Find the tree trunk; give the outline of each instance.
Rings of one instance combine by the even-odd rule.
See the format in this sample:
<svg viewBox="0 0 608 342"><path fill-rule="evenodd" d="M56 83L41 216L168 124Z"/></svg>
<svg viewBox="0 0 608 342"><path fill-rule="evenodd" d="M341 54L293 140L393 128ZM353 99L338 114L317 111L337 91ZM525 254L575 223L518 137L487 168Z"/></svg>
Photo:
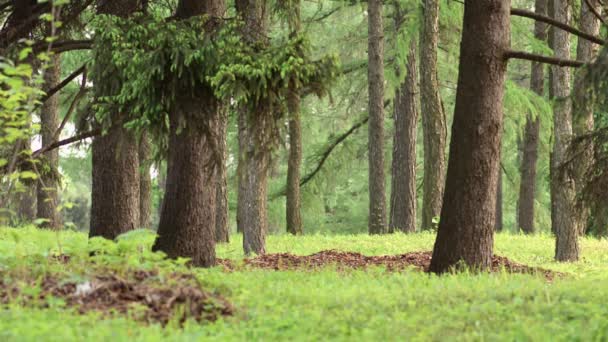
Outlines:
<svg viewBox="0 0 608 342"><path fill-rule="evenodd" d="M170 258L188 257L195 266L208 267L215 265L215 247L217 180L218 164L221 158L218 138L224 138L219 132L222 112L221 105L215 97L211 89L203 85L196 85L197 90L183 89L170 113L170 132L166 191L159 224L158 235L152 250L165 252ZM180 0L176 17L182 19L204 14L216 17L222 16L225 10L223 0L206 1L200 0ZM184 122L187 126L182 128Z"/></svg>
<svg viewBox="0 0 608 342"><path fill-rule="evenodd" d="M126 129L120 124L116 124L108 130L107 134L94 138L92 145L92 178L90 228L89 237L99 236L109 239L115 239L118 235L134 229L139 226L140 173L137 141L133 134ZM126 17L134 13L139 7L139 0L131 0L118 2L98 0L98 13ZM116 113L112 119L113 122L119 122L124 113ZM104 94L97 94L97 96L104 96Z"/></svg>
<svg viewBox="0 0 608 342"><path fill-rule="evenodd" d="M387 232L386 215L386 204L384 162L384 69L383 64L384 52L383 11L382 0L369 0L368 5L368 61L369 121L368 125L369 131L368 145L369 169L369 217L368 226L370 234L383 234Z"/></svg>
<svg viewBox="0 0 608 342"><path fill-rule="evenodd" d="M577 261L579 256L579 250L577 238L578 234L577 229L574 204L575 198L575 187L573 175L573 171L563 165L568 159L568 146L572 137L572 104L570 96L570 68L553 66L552 81L554 100L554 139L551 181L554 187L554 196L552 203L554 207L555 218L556 246L555 260L560 261ZM556 58L569 59L570 55L570 49L569 34L563 30L555 29L553 33L554 53ZM559 22L570 23L571 10L567 0L554 0L554 18Z"/></svg>
<svg viewBox="0 0 608 342"><path fill-rule="evenodd" d="M440 216L445 183L446 161L445 155L447 136L447 123L439 91L437 64L438 36L439 32L439 0L425 0L423 6L423 23L421 32L420 67L421 110L423 130L424 160L423 203L421 229L428 229L435 228L434 219Z"/></svg>
<svg viewBox="0 0 608 342"><path fill-rule="evenodd" d="M229 243L229 222L228 218L229 214L228 201L228 187L227 180L228 180L226 164L227 158L227 140L228 117L226 111L222 110L220 114L218 134L218 146L217 146L221 160L218 164L217 176L216 203L216 224L215 239L216 243Z"/></svg>
<svg viewBox="0 0 608 342"><path fill-rule="evenodd" d="M151 208L152 182L150 174L151 150L150 141L145 131L140 138L139 147L139 162L141 170L140 171L140 218L139 227L144 228L151 228Z"/></svg>
<svg viewBox="0 0 608 342"><path fill-rule="evenodd" d="M523 156L521 166L521 179L519 192L518 211L518 228L527 234L534 233L535 229L534 224L536 177L540 126L540 122L539 118L528 114L524 131L523 152ZM532 62L531 69L531 79L530 84L531 90L540 96L543 96L544 90L544 64L535 62ZM534 34L536 39L544 42L547 38L547 25L536 20ZM535 13L542 15L547 15L547 0L536 0L535 5Z"/></svg>
<svg viewBox="0 0 608 342"><path fill-rule="evenodd" d="M418 84L416 64L416 40L412 39L408 57L406 78L396 91L394 103L394 114L395 128L393 148L390 218L389 228L391 232L398 230L405 232L415 232L416 228L416 144L418 113Z"/></svg>
<svg viewBox="0 0 608 342"><path fill-rule="evenodd" d="M432 272L441 273L459 265L462 260L466 266L476 269L486 269L491 266L496 208L496 194L501 140L503 129L503 101L506 64L504 53L509 48L510 26L510 0L467 0L465 4L463 29L461 46L458 83L446 186L438 232L430 268Z"/></svg>
<svg viewBox="0 0 608 342"><path fill-rule="evenodd" d="M503 230L503 201L502 174L502 170L499 166L497 185L496 196L496 212L495 223L494 228L495 226L495 231L499 232Z"/></svg>
<svg viewBox="0 0 608 342"><path fill-rule="evenodd" d="M237 224L239 230L243 232L243 246L245 254L265 254L265 236L267 232L267 191L268 173L272 148L263 142L260 132L269 132L273 129L265 125L271 125L271 115L263 105L255 108L240 108L239 113L239 143L240 147L239 168L240 177L239 182ZM265 0L237 0L235 4L238 13L248 29L243 35L243 40L249 44L265 43L265 36L268 18L268 8Z"/></svg>
<svg viewBox="0 0 608 342"><path fill-rule="evenodd" d="M58 210L59 198L58 199L59 175L58 167L59 161L59 157L58 150L57 149L44 153L44 163L39 167L40 177L37 184L37 219L44 219L43 227L54 229L59 229L61 224ZM43 105L40 112L41 126L41 140L42 146L46 146L52 143L56 140L55 134L59 125L58 113L59 107L59 95L56 94L48 99ZM45 85L44 85L46 92L61 82L61 58L57 55L53 55L51 59L49 67L44 73Z"/></svg>
<svg viewBox="0 0 608 342"><path fill-rule="evenodd" d="M577 78L574 84L573 95L573 132L575 136L581 136L587 134L594 129L594 105L592 100L588 95L588 86L584 80L584 73L578 73ZM589 7L587 3L591 4L598 14L602 14L602 7L598 0L584 0L581 5L580 20L579 26L581 30L594 36L598 36L600 32L600 21ZM593 146L589 147L585 147L585 151L576 151L577 158L575 165L575 185L577 185L577 192L582 191L582 185L585 181L585 175L592 163L593 157ZM600 46L584 39L579 39L577 49L577 60L588 63L593 61L597 56ZM577 231L582 235L586 232L590 209L583 201L577 205L576 216ZM578 187L580 183L580 190Z"/></svg>
<svg viewBox="0 0 608 342"><path fill-rule="evenodd" d="M289 152L287 178L286 209L287 231L294 235L303 235L301 213L300 173L302 160L302 140L301 117L301 100L299 91L292 84L288 97L288 108L290 116L289 121ZM301 1L298 1L294 9L291 31L292 36L296 36L300 34L301 30L301 22L300 13Z"/></svg>

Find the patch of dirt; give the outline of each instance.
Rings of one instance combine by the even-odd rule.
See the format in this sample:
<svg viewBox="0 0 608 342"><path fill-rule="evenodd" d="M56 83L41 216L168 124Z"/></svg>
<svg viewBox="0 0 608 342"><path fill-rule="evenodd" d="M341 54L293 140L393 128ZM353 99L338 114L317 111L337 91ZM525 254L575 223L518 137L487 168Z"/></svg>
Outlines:
<svg viewBox="0 0 608 342"><path fill-rule="evenodd" d="M339 270L352 269L365 269L371 266L384 266L388 272L402 271L408 268L428 272L433 252L415 252L398 255L367 256L354 252L346 252L334 250L326 250L307 256L299 256L287 253L268 254L244 260L245 264L251 267L275 270L305 269L312 270L331 265ZM552 280L560 274L549 270L527 266L512 261L505 257L494 256L492 262L492 272L499 272L505 270L510 273L541 274L548 280ZM235 267L230 264L222 263L225 269L231 270Z"/></svg>
<svg viewBox="0 0 608 342"><path fill-rule="evenodd" d="M174 274L161 282L159 276L156 272L134 271L124 276L120 276L115 273L110 273L96 275L83 282L64 282L57 278L50 276L45 277L39 285L39 294L34 296L23 293L22 288L0 281L0 303L5 304L17 299L31 305L47 306L47 300L50 296L63 299L68 307L73 307L83 314L91 311L100 312L105 316L111 316L115 314L122 314L147 323L160 323L164 326L170 321L177 321L181 324L191 318L200 322L217 320L221 316L231 316L234 312L234 307L224 298L216 294L203 290L192 275L184 274ZM33 282L28 285L33 286L37 282ZM11 284L19 284L12 280Z"/></svg>

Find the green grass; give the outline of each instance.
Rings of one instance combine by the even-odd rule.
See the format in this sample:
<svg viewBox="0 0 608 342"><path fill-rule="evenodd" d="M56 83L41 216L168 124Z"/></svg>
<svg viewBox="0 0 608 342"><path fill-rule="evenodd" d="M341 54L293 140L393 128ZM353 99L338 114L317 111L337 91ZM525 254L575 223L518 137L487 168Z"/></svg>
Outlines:
<svg viewBox="0 0 608 342"><path fill-rule="evenodd" d="M46 309L24 308L15 303L0 311L0 341L69 341L73 340L114 341L283 340L310 341L333 340L343 341L466 340L481 341L512 340L559 341L584 340L605 341L608 337L608 240L582 239L582 261L574 264L559 264L552 261L554 240L547 235L531 236L499 234L496 239L495 252L515 261L568 273L567 277L549 283L542 278L530 275L494 274L466 274L435 276L418 272L388 273L381 269L337 273L330 268L318 272L300 271L279 272L256 270L242 270L228 274L219 268L195 270L197 277L211 290L221 293L237 306L238 315L212 323L200 324L190 321L182 329L172 325L164 329L157 325L143 325L125 318L103 319L92 314L81 316L58 304ZM0 229L0 271L18 281L18 275L57 273L67 278L84 277L94 271L89 254L90 249L104 249L110 254L95 256L97 265L122 270L130 268L184 269L179 263L166 261L148 251L154 235L144 231L136 231L113 243L96 240L89 243L85 234L73 232L56 233L29 228L15 229ZM414 235L366 236L270 236L267 242L268 252L287 252L304 255L327 249L355 251L370 255L393 254L432 249L434 237L430 232ZM219 257L242 259L240 240L234 238L231 244L217 248ZM47 257L57 252L73 255L71 262L65 266Z"/></svg>

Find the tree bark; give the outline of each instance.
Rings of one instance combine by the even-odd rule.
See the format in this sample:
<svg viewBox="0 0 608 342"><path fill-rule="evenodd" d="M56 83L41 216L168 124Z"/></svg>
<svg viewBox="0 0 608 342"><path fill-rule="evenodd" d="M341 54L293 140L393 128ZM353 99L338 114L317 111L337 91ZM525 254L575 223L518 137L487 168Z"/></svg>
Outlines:
<svg viewBox="0 0 608 342"><path fill-rule="evenodd" d="M555 220L552 224L556 234L556 245L555 260L560 261L578 261L579 250L577 238L576 214L574 206L575 196L575 187L573 175L573 171L563 165L568 157L568 146L571 140L573 131L572 126L572 104L570 96L570 74L569 69L561 67L553 67L552 78L554 101L554 139L551 182L554 187L554 195L552 202ZM559 29L553 29L554 55L559 58L569 58L570 52L569 34ZM554 19L569 24L571 14L571 10L567 0L554 0Z"/></svg>
<svg viewBox="0 0 608 342"><path fill-rule="evenodd" d="M536 179L540 125L540 121L538 117L534 117L529 113L527 117L524 131L523 150L523 154L521 166L521 179L519 192L518 211L518 228L527 234L534 233L535 229L534 223ZM536 62L531 62L531 79L530 84L531 90L539 96L543 96L544 90L544 64ZM547 29L546 24L537 21L535 24L534 34L536 39L540 41L546 41L547 37ZM542 15L547 15L547 0L536 0L535 5L535 12Z"/></svg>
<svg viewBox="0 0 608 342"><path fill-rule="evenodd" d="M425 0L423 7L423 23L421 32L420 69L421 105L423 132L424 158L423 201L421 229L430 229L436 227L433 220L440 215L445 184L446 160L445 154L447 137L447 123L439 91L437 60L439 25L439 0Z"/></svg>
<svg viewBox="0 0 608 342"><path fill-rule="evenodd" d="M441 273L458 266L460 262L473 269L482 270L490 267L493 253L493 239L496 210L496 194L501 140L503 129L503 101L506 66L504 55L509 47L510 27L509 12L510 0L467 0L465 4L463 29L461 46L458 83L446 186L438 232L430 268L432 272Z"/></svg>
<svg viewBox="0 0 608 342"><path fill-rule="evenodd" d="M368 146L369 168L369 215L368 228L370 234L383 234L387 232L386 215L386 204L384 162L384 70L383 62L384 54L383 8L382 0L369 0L368 5L368 87L369 101Z"/></svg>
<svg viewBox="0 0 608 342"><path fill-rule="evenodd" d="M588 94L589 89L584 79L584 73L578 73L574 83L573 96L573 132L575 136L581 136L591 132L594 128L594 105L592 100ZM599 35L601 23L595 13L602 14L602 7L598 0L583 0L581 5L580 20L579 26L581 30L595 36ZM590 148L586 147L584 151L576 151L577 159L575 163L575 184L577 187L577 192L581 192L585 179L585 175L592 163L594 149L592 145ZM600 46L592 43L584 39L579 39L577 49L577 60L586 63L592 62L597 56ZM577 204L576 217L577 231L582 235L586 232L590 209L582 200Z"/></svg>
<svg viewBox="0 0 608 342"><path fill-rule="evenodd" d="M301 212L301 200L300 175L302 160L302 140L301 117L301 96L299 90L292 84L288 95L289 125L289 152L287 176L286 209L287 231L293 235L303 235ZM299 0L294 9L292 24L292 36L296 36L300 34L301 30L300 8L301 4Z"/></svg>
<svg viewBox="0 0 608 342"><path fill-rule="evenodd" d="M228 243L230 234L229 227L228 189L228 178L226 164L228 151L227 150L227 140L228 117L226 111L222 110L220 114L218 134L218 153L221 159L219 163L216 176L217 178L216 201L216 224L215 239L216 243Z"/></svg>
<svg viewBox="0 0 608 342"><path fill-rule="evenodd" d="M119 235L139 227L140 191L139 187L140 179L139 161L137 141L133 134L126 129L120 124L116 124L108 130L106 135L95 137L92 144L92 181L90 226L89 237L99 236L109 239L114 239ZM118 2L98 0L98 13L126 17L132 15L139 7L139 0L131 0ZM119 122L124 113L114 113L112 122ZM97 96L104 96L104 94L97 94Z"/></svg>
<svg viewBox="0 0 608 342"><path fill-rule="evenodd" d="M59 157L57 149L44 153L44 162L40 167L40 177L37 184L37 218L45 220L40 226L53 229L59 229L61 225L58 209L59 200L58 195L59 182L58 175ZM59 108L59 96L56 95L49 98L43 105L40 111L41 129L41 140L42 146L47 146L55 141L55 132L57 131L59 124L58 112ZM61 67L60 62L60 56L56 55L51 57L49 68L44 73L45 85L44 83L45 90L49 90L60 82Z"/></svg>
<svg viewBox="0 0 608 342"><path fill-rule="evenodd" d="M270 164L271 147L261 142L260 132L270 132L271 128L266 126L272 124L268 118L272 115L263 106L257 106L256 108L244 107L239 110L239 175L239 183L237 223L239 230L243 232L243 246L245 254L265 254L265 238L267 231L267 193L268 171ZM238 13L245 23L247 30L243 34L243 39L247 44L265 43L265 35L268 24L268 8L265 0L237 0L235 4Z"/></svg>
<svg viewBox="0 0 608 342"><path fill-rule="evenodd" d="M183 88L170 113L170 133L166 191L159 223L158 236L153 247L154 251L164 251L170 258L185 257L189 258L194 266L209 267L215 265L215 250L217 182L217 173L221 160L219 142L224 136L218 134L222 113L221 105L209 87L199 84L196 91ZM180 0L176 16L180 19L186 19L193 16L205 14L215 17L221 17L226 9L223 0L206 1L202 0ZM184 122L187 126L182 128Z"/></svg>
<svg viewBox="0 0 608 342"><path fill-rule="evenodd" d="M139 227L144 228L151 228L151 209L152 205L151 201L152 191L152 182L150 174L151 150L150 141L148 135L144 132L140 138L138 155L140 167L140 208L139 217L140 215Z"/></svg>
<svg viewBox="0 0 608 342"><path fill-rule="evenodd" d="M494 227L495 231L499 232L503 230L503 199L502 174L502 170L499 166L497 185L496 196L496 214Z"/></svg>
<svg viewBox="0 0 608 342"><path fill-rule="evenodd" d="M418 111L418 84L416 59L417 49L416 39L412 39L407 64L407 74L405 79L396 90L394 105L394 114L395 128L393 148L391 198L389 230L393 232L399 230L407 233L416 231L416 146Z"/></svg>

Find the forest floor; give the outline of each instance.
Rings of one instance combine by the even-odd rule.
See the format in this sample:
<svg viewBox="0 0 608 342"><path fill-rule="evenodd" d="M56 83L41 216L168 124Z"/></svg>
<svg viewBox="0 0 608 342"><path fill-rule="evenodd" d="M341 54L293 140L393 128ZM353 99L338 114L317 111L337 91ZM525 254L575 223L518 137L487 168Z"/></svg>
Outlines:
<svg viewBox="0 0 608 342"><path fill-rule="evenodd" d="M429 233L381 236L354 235L336 236L269 236L267 243L268 255L243 261L241 242L235 235L232 242L218 247L219 266L211 269L194 269L186 266L186 260L170 261L148 250L155 236L149 231L135 231L121 237L117 243L96 239L89 242L85 233L40 231L33 228L0 228L0 341L52 341L107 340L118 341L249 340L362 340L607 340L608 333L608 240L581 239L582 259L579 263L561 264L552 261L554 240L548 235L532 236L497 234L493 272L481 274L464 273L436 276L423 272L428 265L435 235Z"/></svg>

